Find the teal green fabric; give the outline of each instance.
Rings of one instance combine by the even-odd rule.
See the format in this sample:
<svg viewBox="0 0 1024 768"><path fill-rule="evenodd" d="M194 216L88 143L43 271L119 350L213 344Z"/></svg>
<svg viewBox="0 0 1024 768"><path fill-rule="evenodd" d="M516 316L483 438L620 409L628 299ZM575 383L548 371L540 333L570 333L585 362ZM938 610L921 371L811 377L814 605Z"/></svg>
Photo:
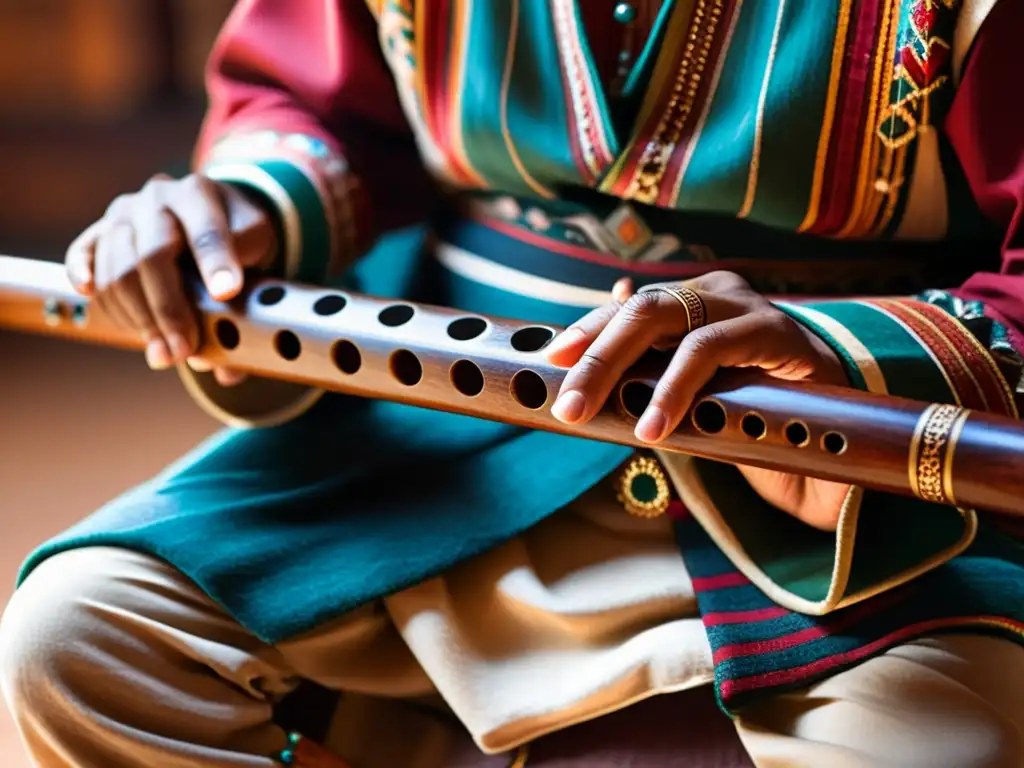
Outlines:
<svg viewBox="0 0 1024 768"><path fill-rule="evenodd" d="M331 395L294 422L270 429L225 430L158 475L39 548L23 566L19 582L47 557L70 548L94 545L120 546L153 554L174 564L263 641L276 642L304 632L363 603L436 575L451 565L500 544L555 511L602 479L630 455L630 449L400 405ZM402 279L418 261L419 238L407 233L387 240L350 278L349 284L385 295L414 295L419 286ZM560 322L557 313L537 314L541 307L526 307L533 321ZM491 306L468 306L469 293L459 294L466 310L493 311ZM510 296L504 314L517 314Z"/></svg>

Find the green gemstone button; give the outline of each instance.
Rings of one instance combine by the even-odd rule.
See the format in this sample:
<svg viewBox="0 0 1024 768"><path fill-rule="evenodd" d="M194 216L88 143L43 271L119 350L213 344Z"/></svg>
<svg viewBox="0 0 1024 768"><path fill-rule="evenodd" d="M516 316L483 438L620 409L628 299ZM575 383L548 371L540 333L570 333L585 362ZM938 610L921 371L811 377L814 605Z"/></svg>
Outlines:
<svg viewBox="0 0 1024 768"><path fill-rule="evenodd" d="M634 499L639 502L644 503L648 503L654 501L658 495L658 490L655 478L647 474L641 474L632 479L630 486L630 491Z"/></svg>
<svg viewBox="0 0 1024 768"><path fill-rule="evenodd" d="M614 19L621 24L627 24L633 22L637 15L636 9L630 4L626 2L619 2L614 9Z"/></svg>

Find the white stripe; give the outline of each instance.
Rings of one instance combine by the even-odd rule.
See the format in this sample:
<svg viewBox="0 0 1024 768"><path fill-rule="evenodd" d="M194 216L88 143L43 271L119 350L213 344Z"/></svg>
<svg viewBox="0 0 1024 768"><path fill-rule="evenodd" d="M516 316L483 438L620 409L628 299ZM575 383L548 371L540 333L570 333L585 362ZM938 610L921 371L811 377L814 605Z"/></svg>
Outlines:
<svg viewBox="0 0 1024 768"><path fill-rule="evenodd" d="M245 163L221 163L215 162L203 170L203 174L216 181L243 183L248 184L262 191L276 206L281 217L285 238L285 279L291 279L299 272L302 246L302 234L298 210L284 187L270 174L255 164Z"/></svg>
<svg viewBox="0 0 1024 768"><path fill-rule="evenodd" d="M808 307L784 302L773 302L778 306L804 317L810 322L819 325L835 339L853 359L864 378L869 393L888 394L886 382L879 365L868 348L843 325L826 314Z"/></svg>
<svg viewBox="0 0 1024 768"><path fill-rule="evenodd" d="M571 306L595 308L611 301L611 292L598 290L562 283L516 270L493 262L447 243L437 243L435 256L446 268L467 279L505 291L540 300Z"/></svg>

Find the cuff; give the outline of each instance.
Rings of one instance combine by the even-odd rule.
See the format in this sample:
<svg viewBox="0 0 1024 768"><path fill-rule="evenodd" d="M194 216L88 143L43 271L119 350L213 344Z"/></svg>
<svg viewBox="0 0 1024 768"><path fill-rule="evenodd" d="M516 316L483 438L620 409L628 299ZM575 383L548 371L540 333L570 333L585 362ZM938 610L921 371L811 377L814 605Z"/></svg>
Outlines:
<svg viewBox="0 0 1024 768"><path fill-rule="evenodd" d="M346 161L321 140L301 134L268 130L227 136L212 148L200 171L210 178L239 186L263 198L276 214L283 247L280 272L286 280L317 285L326 284L353 263L361 249L361 238L366 239L356 224L367 221L362 212L362 195L357 179L350 173ZM197 373L183 364L177 369L187 391L203 410L222 423L236 427L263 427L277 425L303 414L324 394L321 389L252 377L236 387L221 387L211 374Z"/></svg>
<svg viewBox="0 0 1024 768"><path fill-rule="evenodd" d="M979 524L976 512L853 487L845 501L835 534L815 530L769 505L755 493L735 467L700 459L666 455L661 457L686 506L733 565L779 606L801 613L822 616L906 583L963 552L973 541ZM1013 393L990 352L962 323L938 306L913 299L871 299L797 305L782 303L776 305L828 343L844 363L851 385L862 390L938 403L950 403L1016 417Z"/></svg>
<svg viewBox="0 0 1024 768"><path fill-rule="evenodd" d="M316 285L323 284L349 266L356 258L366 237L364 204L360 185L344 158L319 139L301 134L289 134L268 130L225 137L213 147L200 171L212 179L235 184L263 197L276 212L283 237L283 273L286 279Z"/></svg>

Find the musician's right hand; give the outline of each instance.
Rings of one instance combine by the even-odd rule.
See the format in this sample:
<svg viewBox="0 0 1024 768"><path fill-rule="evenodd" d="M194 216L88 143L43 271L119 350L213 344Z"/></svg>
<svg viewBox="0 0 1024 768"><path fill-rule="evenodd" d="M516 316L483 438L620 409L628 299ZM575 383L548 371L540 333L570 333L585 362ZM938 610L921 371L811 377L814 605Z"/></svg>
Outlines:
<svg viewBox="0 0 1024 768"><path fill-rule="evenodd" d="M118 197L100 218L75 240L66 254L66 266L71 283L79 293L92 297L106 314L119 325L137 332L146 343L145 358L151 369L165 369L185 360L196 370L211 370L209 365L194 356L200 340L195 310L188 299L182 275L180 256L189 251L211 297L223 301L235 297L242 288L245 268L269 267L277 252L275 231L269 213L235 187L195 174L177 180L161 174L152 178L139 192ZM238 383L244 376L226 369L215 369L216 380L225 386Z"/></svg>

